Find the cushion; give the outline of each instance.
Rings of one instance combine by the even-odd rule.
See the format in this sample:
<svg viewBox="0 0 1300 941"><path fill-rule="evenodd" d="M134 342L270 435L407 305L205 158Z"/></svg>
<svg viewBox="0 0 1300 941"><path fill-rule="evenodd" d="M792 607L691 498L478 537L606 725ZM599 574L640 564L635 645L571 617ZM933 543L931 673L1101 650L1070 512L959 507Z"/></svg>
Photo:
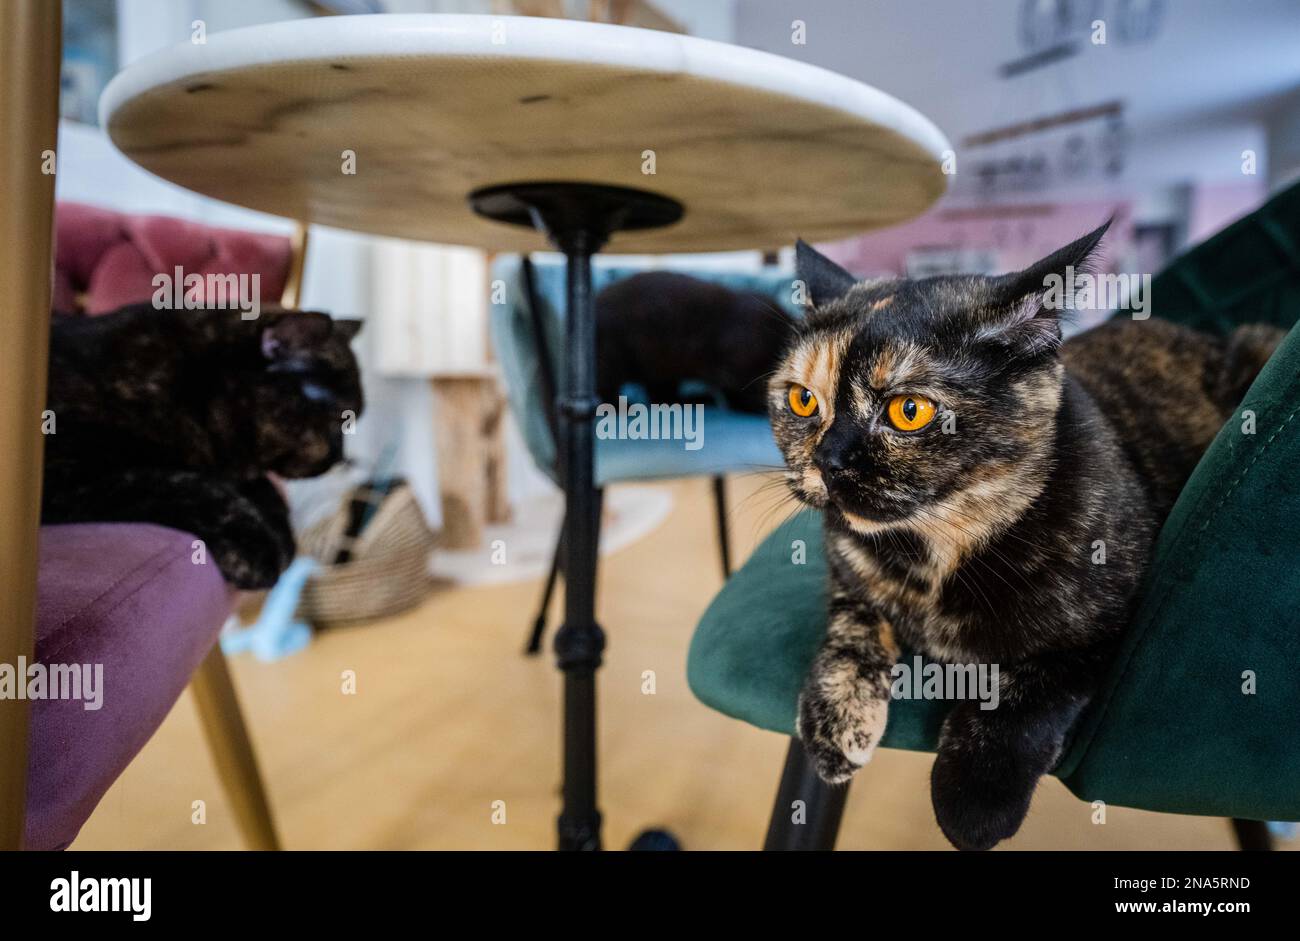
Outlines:
<svg viewBox="0 0 1300 941"><path fill-rule="evenodd" d="M774 531L731 578L703 615L689 648L687 671L689 685L699 700L719 711L759 727L787 735L794 735L798 693L826 629L827 568L822 541L821 514L805 509ZM933 750L948 703L917 699L892 702L883 746L915 750ZM914 653L904 652L900 661L913 664Z"/></svg>
<svg viewBox="0 0 1300 941"><path fill-rule="evenodd" d="M83 699L32 699L30 716L28 797L25 844L28 849L61 849L70 844L107 789L154 733L215 641L235 598L211 558L204 565L192 562L194 536L158 525L127 523L48 525L41 528L35 655L40 664L86 664L102 666L101 708L87 711Z"/></svg>
<svg viewBox="0 0 1300 941"><path fill-rule="evenodd" d="M51 307L60 312L104 313L128 304L149 300L154 293L153 278L161 273L171 276L178 265L185 274L258 274L261 304L278 303L284 287L292 252L289 240L282 236L215 228L167 216L134 216L92 206L63 202L56 210L56 266Z"/></svg>
<svg viewBox="0 0 1300 941"><path fill-rule="evenodd" d="M698 439L700 447L688 451L685 441L621 438L597 439L595 450L595 472L598 486L620 481L666 479L686 476L769 471L783 466L783 459L772 435L767 416L744 413L718 407L706 406L699 423L702 434Z"/></svg>

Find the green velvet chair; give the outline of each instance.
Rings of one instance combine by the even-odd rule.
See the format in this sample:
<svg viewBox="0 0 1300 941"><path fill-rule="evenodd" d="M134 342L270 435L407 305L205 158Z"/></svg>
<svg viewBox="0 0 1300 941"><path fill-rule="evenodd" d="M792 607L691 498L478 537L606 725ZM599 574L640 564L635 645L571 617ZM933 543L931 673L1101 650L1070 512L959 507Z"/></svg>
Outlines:
<svg viewBox="0 0 1300 941"><path fill-rule="evenodd" d="M1140 607L1102 692L1076 726L1055 774L1080 799L1155 811L1232 817L1243 849L1269 845L1264 820L1300 820L1300 435L1300 328L1290 332L1196 468L1161 532ZM825 628L826 565L822 552L820 515L807 510L776 530L717 596L697 627L688 658L688 683L702 703L759 727L793 737L798 693ZM1300 318L1300 185L1178 258L1152 282L1151 313L1217 333L1252 320L1290 327ZM831 848L847 788L827 787L814 775L797 739L792 738L768 834L767 848ZM892 702L883 746L933 752L948 703L913 700ZM790 823L792 800L806 801L807 823Z"/></svg>

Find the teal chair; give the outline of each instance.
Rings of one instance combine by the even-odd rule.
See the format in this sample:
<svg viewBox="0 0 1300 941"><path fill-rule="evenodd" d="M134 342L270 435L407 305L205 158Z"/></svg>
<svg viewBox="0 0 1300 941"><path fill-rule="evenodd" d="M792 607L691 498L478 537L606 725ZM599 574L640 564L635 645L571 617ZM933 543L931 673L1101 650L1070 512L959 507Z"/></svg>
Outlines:
<svg viewBox="0 0 1300 941"><path fill-rule="evenodd" d="M504 302L492 305L490 327L495 351L503 372L507 398L535 465L557 483L558 434L554 408L564 340L565 269L562 263L538 264L517 256L501 256L493 265L492 278L504 284ZM725 483L725 474L771 470L783 464L766 417L728 409L720 403L705 406L703 447L687 451L679 440L596 439L595 472L599 496L607 484L701 476L712 478L720 559L724 579L731 574ZM685 273L739 290L760 292L793 314L800 313L793 307L790 277L773 272L727 273L678 269ZM562 563L562 546L558 533L550 570L526 649L529 654L539 653L551 598ZM644 269L601 266L594 271L593 286L595 291ZM624 389L633 402L643 397L635 388Z"/></svg>
<svg viewBox="0 0 1300 941"><path fill-rule="evenodd" d="M1237 416L1226 424L1198 465L1162 529L1139 610L1101 693L1077 724L1054 774L1082 800L1157 811L1233 818L1242 848L1266 848L1270 841L1263 821L1300 820L1300 475L1300 329L1293 328L1248 392ZM714 600L697 627L686 665L690 686L701 701L720 712L782 735L793 736L800 687L825 630L825 571L819 514L804 511L766 539ZM1298 185L1176 260L1152 282L1152 314L1221 333L1247 321L1290 327L1300 318L1300 192ZM766 843L769 848L831 848L847 790L823 785L792 736ZM941 701L893 701L882 746L933 752L947 706ZM793 800L805 800L808 821L801 827L790 823ZM1242 434L1246 411L1254 412L1255 434Z"/></svg>

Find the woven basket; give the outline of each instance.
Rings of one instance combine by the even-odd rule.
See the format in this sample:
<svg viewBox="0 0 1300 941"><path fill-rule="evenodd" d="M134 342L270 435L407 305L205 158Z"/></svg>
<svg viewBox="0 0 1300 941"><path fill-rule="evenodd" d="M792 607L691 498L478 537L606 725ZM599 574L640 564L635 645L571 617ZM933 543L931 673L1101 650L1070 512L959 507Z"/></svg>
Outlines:
<svg viewBox="0 0 1300 941"><path fill-rule="evenodd" d="M428 560L437 541L408 485L400 484L387 495L352 547L349 561L336 565L325 561L334 558L345 536L351 492L334 514L310 528L299 539L300 550L316 559L321 565L308 581L299 602L298 615L314 625L323 627L383 617L409 610L425 598L433 586Z"/></svg>

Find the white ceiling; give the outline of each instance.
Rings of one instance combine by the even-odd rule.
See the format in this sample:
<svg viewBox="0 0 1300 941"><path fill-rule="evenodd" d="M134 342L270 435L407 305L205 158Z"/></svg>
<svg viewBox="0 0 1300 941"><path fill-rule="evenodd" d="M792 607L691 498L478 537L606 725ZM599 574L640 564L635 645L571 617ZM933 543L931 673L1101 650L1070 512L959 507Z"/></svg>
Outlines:
<svg viewBox="0 0 1300 941"><path fill-rule="evenodd" d="M1122 44L1115 24L1121 2L1140 5L1148 0L1076 0L1086 9L1091 2L1108 25L1106 46L1092 45L1084 32L1079 55L1011 79L1001 78L998 67L1028 54L1019 37L1020 0L802 0L738 0L733 41L820 65L865 81L895 95L929 115L958 147L966 135L1031 118L1116 99L1122 100L1133 147L1125 184L1241 178L1241 150L1263 148L1263 122L1281 107L1300 108L1300 96L1286 96L1300 88L1300 0L1164 0L1158 32L1150 43ZM791 43L791 22L796 18L806 22L806 46Z"/></svg>

